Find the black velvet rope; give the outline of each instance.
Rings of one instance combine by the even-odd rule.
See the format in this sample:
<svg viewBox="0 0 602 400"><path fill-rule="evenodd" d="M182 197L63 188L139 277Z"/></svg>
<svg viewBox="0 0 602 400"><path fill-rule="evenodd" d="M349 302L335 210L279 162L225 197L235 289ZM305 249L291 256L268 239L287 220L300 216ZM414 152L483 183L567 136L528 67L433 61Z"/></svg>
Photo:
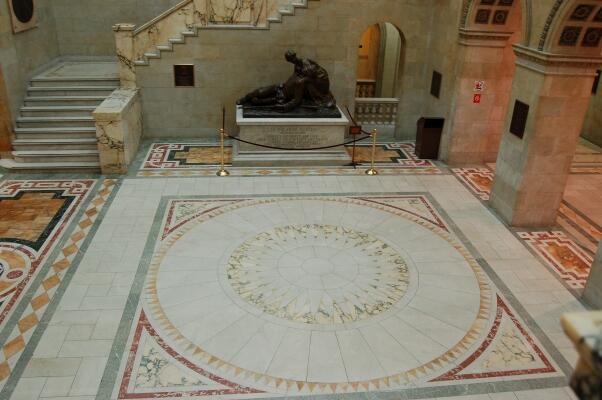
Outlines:
<svg viewBox="0 0 602 400"><path fill-rule="evenodd" d="M226 133L224 133L227 137L234 140L239 142L264 148L279 150L292 151L310 151L321 150L339 147L344 146L367 139L371 137L371 135L366 136L362 138L356 139L340 144L328 146L311 148L306 148L300 149L279 147L264 145L251 142L235 137L231 136Z"/></svg>
<svg viewBox="0 0 602 400"><path fill-rule="evenodd" d="M358 127L359 126L350 111L348 107L346 106L345 105L348 114L354 126ZM361 129L361 133L365 134L366 135L373 135L369 132L365 131L366 130Z"/></svg>

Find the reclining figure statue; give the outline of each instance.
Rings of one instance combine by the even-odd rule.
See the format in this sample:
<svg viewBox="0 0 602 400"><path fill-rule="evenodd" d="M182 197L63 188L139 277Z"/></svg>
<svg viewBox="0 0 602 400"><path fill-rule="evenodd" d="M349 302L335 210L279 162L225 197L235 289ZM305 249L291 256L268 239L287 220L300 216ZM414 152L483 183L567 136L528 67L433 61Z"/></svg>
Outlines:
<svg viewBox="0 0 602 400"><path fill-rule="evenodd" d="M327 117L340 117L335 98L330 91L330 81L327 71L313 60L298 58L294 51L288 50L285 54L286 60L294 65L294 72L286 82L257 89L239 99L236 104L242 105L246 116L248 110L255 111L256 116L269 116L275 113L289 113L302 108L303 112L296 117L310 117L314 114L322 114L316 116Z"/></svg>

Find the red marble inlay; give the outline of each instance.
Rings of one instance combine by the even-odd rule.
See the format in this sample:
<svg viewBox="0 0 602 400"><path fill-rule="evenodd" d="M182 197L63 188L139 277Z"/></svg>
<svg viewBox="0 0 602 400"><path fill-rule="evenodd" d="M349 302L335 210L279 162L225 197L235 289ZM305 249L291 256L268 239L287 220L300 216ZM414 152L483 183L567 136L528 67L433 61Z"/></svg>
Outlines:
<svg viewBox="0 0 602 400"><path fill-rule="evenodd" d="M498 294L497 299L497 310L494 323L491 328L489 333L479 348L463 362L455 368L437 378L430 381L437 382L474 379L501 377L524 375L543 374L556 372L556 370L543 352L515 316ZM496 339L504 314L508 316L527 342L531 348L536 354L544 365L545 367L528 369L519 369L489 372L460 374L460 372L466 369L482 356L494 341Z"/></svg>
<svg viewBox="0 0 602 400"><path fill-rule="evenodd" d="M263 391L239 385L230 381L215 375L201 368L181 355L165 342L157 333L142 310L139 319L131 346L119 392L118 399L143 399L185 397L253 394L264 393ZM138 349L143 331L146 331L166 353L191 370L213 381L229 388L230 389L219 389L199 390L183 392L174 391L143 393L129 393L128 388L131 378Z"/></svg>

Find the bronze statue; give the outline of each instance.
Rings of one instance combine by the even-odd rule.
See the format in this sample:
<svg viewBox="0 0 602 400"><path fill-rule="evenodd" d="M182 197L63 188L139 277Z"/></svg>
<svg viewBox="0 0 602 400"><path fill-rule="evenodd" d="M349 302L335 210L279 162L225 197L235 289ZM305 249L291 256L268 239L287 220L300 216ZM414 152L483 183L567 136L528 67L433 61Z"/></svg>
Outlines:
<svg viewBox="0 0 602 400"><path fill-rule="evenodd" d="M294 65L294 72L286 82L257 89L238 100L237 104L243 106L244 116L248 118L259 117L325 117L325 118L342 116L336 106L336 101L330 90L330 81L327 71L313 60L299 58L294 51L288 50L285 54L285 59Z"/></svg>

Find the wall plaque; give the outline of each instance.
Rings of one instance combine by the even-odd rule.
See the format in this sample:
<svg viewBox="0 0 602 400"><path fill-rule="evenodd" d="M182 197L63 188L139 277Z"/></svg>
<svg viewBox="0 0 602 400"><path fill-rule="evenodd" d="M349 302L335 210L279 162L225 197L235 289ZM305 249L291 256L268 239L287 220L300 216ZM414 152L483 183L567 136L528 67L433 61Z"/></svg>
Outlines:
<svg viewBox="0 0 602 400"><path fill-rule="evenodd" d="M438 98L440 97L440 93L442 81L442 74L436 71L433 71L431 86L430 92L434 97Z"/></svg>
<svg viewBox="0 0 602 400"><path fill-rule="evenodd" d="M174 83L176 87L194 87L195 83L194 74L194 65L190 64L181 64L179 65L174 65Z"/></svg>
<svg viewBox="0 0 602 400"><path fill-rule="evenodd" d="M516 99L515 103L511 123L510 128L510 132L516 136L522 139L524 136L526 126L529 112L529 105L526 104Z"/></svg>

